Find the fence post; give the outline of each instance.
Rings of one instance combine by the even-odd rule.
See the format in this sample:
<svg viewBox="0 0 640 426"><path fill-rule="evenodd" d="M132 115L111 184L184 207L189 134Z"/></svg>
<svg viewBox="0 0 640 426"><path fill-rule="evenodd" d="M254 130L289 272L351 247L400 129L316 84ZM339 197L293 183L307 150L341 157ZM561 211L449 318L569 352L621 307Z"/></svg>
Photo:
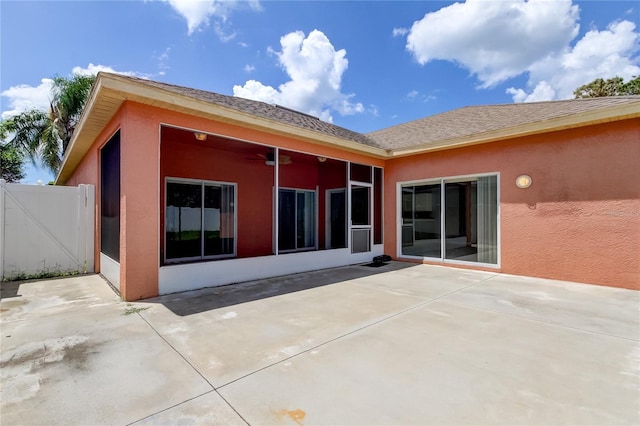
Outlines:
<svg viewBox="0 0 640 426"><path fill-rule="evenodd" d="M95 197L95 185L86 185L87 194L85 211L87 219L87 232L86 236L87 246L87 267L90 273L96 272L95 267L95 230L96 222Z"/></svg>
<svg viewBox="0 0 640 426"><path fill-rule="evenodd" d="M0 282L4 281L4 261L5 239L5 225L4 227L5 219L5 198L6 182L4 179L0 179Z"/></svg>
<svg viewBox="0 0 640 426"><path fill-rule="evenodd" d="M82 245L81 249L84 272L95 272L94 261L94 220L94 185L80 184L78 187L80 192L79 211L79 220L80 224L79 237L79 241Z"/></svg>
<svg viewBox="0 0 640 426"><path fill-rule="evenodd" d="M77 232L77 235L75 243L76 247L76 253L81 263L81 268L83 273L86 273L86 262L85 223L85 212L84 208L85 202L85 188L81 184L76 187L76 205L78 221L76 228Z"/></svg>

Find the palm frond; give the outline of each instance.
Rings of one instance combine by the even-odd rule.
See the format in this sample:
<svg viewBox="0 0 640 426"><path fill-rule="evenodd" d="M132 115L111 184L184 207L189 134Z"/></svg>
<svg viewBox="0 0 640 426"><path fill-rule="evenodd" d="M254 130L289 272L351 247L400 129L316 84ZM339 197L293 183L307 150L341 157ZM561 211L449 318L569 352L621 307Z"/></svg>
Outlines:
<svg viewBox="0 0 640 426"><path fill-rule="evenodd" d="M39 145L41 136L45 129L51 125L50 117L46 113L34 109L22 113L5 120L0 123L0 137L2 141L14 147L24 153L30 156L35 154Z"/></svg>
<svg viewBox="0 0 640 426"><path fill-rule="evenodd" d="M58 76L54 77L49 111L30 110L0 122L0 141L12 146L31 159L32 163L36 164L36 160L40 160L41 164L56 174L61 163L61 159L70 141L96 76L75 74L71 78L67 78Z"/></svg>

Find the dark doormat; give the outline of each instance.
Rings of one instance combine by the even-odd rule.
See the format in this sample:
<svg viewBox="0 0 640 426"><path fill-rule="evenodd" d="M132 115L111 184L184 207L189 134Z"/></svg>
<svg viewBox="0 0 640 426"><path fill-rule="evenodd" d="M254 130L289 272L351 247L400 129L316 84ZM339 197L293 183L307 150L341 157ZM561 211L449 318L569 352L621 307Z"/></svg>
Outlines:
<svg viewBox="0 0 640 426"><path fill-rule="evenodd" d="M390 256L386 255L382 254L384 255L377 256L373 258L373 262L365 265L363 266L374 267L380 267L388 264L387 262L391 261L392 259Z"/></svg>
<svg viewBox="0 0 640 426"><path fill-rule="evenodd" d="M371 263L363 265L363 266L372 267L380 267L388 264L389 263L378 262L374 262L372 263Z"/></svg>

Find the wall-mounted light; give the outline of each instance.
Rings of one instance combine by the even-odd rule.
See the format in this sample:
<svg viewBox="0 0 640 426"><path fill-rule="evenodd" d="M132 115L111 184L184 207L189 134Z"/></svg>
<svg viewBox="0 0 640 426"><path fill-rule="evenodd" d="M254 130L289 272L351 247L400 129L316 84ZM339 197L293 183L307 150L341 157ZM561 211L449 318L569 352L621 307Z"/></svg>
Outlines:
<svg viewBox="0 0 640 426"><path fill-rule="evenodd" d="M198 132L194 132L194 135L196 139L200 141L204 141L207 139L207 135L206 133Z"/></svg>
<svg viewBox="0 0 640 426"><path fill-rule="evenodd" d="M515 182L517 187L523 189L530 187L532 183L532 178L528 175L521 175L517 177Z"/></svg>
<svg viewBox="0 0 640 426"><path fill-rule="evenodd" d="M326 162L327 158L322 156L318 156L317 158L320 163L322 163Z"/></svg>

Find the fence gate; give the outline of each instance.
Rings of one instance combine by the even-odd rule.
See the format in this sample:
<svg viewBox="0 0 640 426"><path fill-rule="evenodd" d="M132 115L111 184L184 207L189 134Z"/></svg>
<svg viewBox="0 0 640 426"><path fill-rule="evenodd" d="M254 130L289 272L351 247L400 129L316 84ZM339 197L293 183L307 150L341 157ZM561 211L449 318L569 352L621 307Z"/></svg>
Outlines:
<svg viewBox="0 0 640 426"><path fill-rule="evenodd" d="M20 278L51 276L94 271L94 220L95 188L91 185L81 185L75 187L50 186L11 184L0 179L0 279L5 280Z"/></svg>

